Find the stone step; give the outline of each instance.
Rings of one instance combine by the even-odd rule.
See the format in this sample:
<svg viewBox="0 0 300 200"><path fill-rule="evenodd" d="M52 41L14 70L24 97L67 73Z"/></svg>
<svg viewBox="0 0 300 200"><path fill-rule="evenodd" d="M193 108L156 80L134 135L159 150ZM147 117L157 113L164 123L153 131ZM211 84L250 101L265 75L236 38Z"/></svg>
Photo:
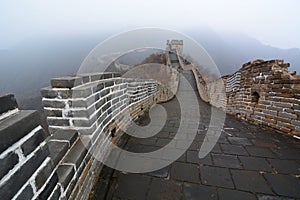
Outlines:
<svg viewBox="0 0 300 200"><path fill-rule="evenodd" d="M30 110L22 110L20 111L19 111L15 114L8 117L0 121L0 154L4 151L9 147L15 143L29 133L35 128L40 125L40 117L38 111Z"/></svg>
<svg viewBox="0 0 300 200"><path fill-rule="evenodd" d="M18 108L18 105L15 98L13 94L6 94L1 96L0 97L0 117L1 115L1 114L5 113L11 110L15 110L13 109Z"/></svg>

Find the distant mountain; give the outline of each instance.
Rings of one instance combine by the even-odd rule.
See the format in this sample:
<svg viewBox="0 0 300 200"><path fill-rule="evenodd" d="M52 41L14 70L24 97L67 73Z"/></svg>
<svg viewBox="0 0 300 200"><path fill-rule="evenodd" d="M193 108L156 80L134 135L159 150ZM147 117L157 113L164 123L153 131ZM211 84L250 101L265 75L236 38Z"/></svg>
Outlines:
<svg viewBox="0 0 300 200"><path fill-rule="evenodd" d="M11 49L0 51L0 67L1 71L0 76L0 94L7 93L14 93L19 101L23 108L32 108L33 104L32 102L25 103L22 101L31 98L36 99L36 97L32 97L32 95L39 96L40 89L49 85L51 77L52 78L75 74L79 68L80 64L86 56L98 43L105 38L77 38L61 38L39 39L23 42Z"/></svg>
<svg viewBox="0 0 300 200"><path fill-rule="evenodd" d="M162 50L147 48L148 49L137 50L126 54L122 56L118 59L119 62L126 65L131 65L133 66L141 63L152 54L157 53L163 53L163 51Z"/></svg>
<svg viewBox="0 0 300 200"><path fill-rule="evenodd" d="M13 48L5 50L0 50L0 94L7 93L14 93L19 101L22 108L30 109L41 108L40 95L40 89L49 85L51 78L76 74L77 71L83 60L94 47L110 35L108 32L102 35L83 36L78 36L55 38L37 38L23 42ZM226 33L216 32L208 28L200 28L196 29L186 30L183 32L190 36L202 45L207 51L213 59L219 68L222 74L231 74L240 68L242 64L254 59L261 58L265 60L279 58L291 63L290 70L295 70L300 73L300 49L281 49L265 45L253 38L239 33ZM143 60L152 53L151 51L142 51L132 56L130 54L119 59L122 64L131 65L135 65Z"/></svg>
<svg viewBox="0 0 300 200"><path fill-rule="evenodd" d="M201 44L207 51L213 59L219 68L222 74L230 74L234 72L240 68L243 64L249 61L256 59L262 59L266 60L275 59L283 59L287 62L291 64L289 70L293 70L300 73L300 49L295 48L287 49L282 49L266 45L255 39L247 35L235 32L216 32L206 27L186 31L187 34Z"/></svg>

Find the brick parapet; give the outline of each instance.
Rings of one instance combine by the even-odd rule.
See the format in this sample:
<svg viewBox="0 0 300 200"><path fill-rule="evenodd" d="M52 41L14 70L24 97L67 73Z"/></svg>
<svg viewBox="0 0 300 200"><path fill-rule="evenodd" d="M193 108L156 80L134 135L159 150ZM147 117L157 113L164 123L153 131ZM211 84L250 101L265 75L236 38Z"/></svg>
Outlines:
<svg viewBox="0 0 300 200"><path fill-rule="evenodd" d="M240 83L237 89L233 91L227 92L227 113L235 115L239 118L252 122L258 125L264 125L273 128L282 132L300 135L300 128L299 124L300 116L300 76L293 72L288 71L289 64L284 62L283 60L272 60L268 61L256 60L251 62L245 63L239 71L241 74L241 78Z"/></svg>
<svg viewBox="0 0 300 200"><path fill-rule="evenodd" d="M140 116L145 114L155 103L166 101L174 97L174 93L154 80L146 80L118 77L114 74L110 75L106 72L105 77L101 75L89 74L88 77L79 75L75 77L65 77L57 79L51 81L51 87L42 89L43 103L50 131L52 135L49 140L50 152L53 160L55 161L59 179L64 180L59 182L55 187L60 189L54 190L53 195L64 197L71 199L85 199L87 198L95 180L102 168L102 164L90 153L95 152L101 152L99 156L104 157L108 155L110 151L110 141L117 142L128 125L134 121L138 120Z"/></svg>

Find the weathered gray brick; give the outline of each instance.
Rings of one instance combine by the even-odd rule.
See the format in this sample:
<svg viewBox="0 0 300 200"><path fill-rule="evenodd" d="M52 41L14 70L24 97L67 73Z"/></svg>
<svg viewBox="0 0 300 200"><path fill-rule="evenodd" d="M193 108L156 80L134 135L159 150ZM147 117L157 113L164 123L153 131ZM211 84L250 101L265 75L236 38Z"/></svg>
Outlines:
<svg viewBox="0 0 300 200"><path fill-rule="evenodd" d="M72 99L72 100L68 102L70 106L70 107L75 108L86 108L93 104L94 103L100 98L96 96L100 96L98 95L94 95L92 96L91 96L84 100Z"/></svg>
<svg viewBox="0 0 300 200"><path fill-rule="evenodd" d="M93 118L87 119L73 119L72 121L74 125L74 126L81 127L90 127L95 123L97 119L96 116L91 117Z"/></svg>
<svg viewBox="0 0 300 200"><path fill-rule="evenodd" d="M21 166L21 168L14 173L6 182L7 183L1 186L3 187L0 187L0 195L3 200L7 200L11 199L29 179L32 175L39 167L49 154L47 147L43 147L43 148L39 150L36 154L25 163Z"/></svg>
<svg viewBox="0 0 300 200"><path fill-rule="evenodd" d="M117 73L112 73L113 77L114 78L121 77L121 74Z"/></svg>
<svg viewBox="0 0 300 200"><path fill-rule="evenodd" d="M102 109L102 113L103 113L111 106L111 102L107 102L102 108L101 111Z"/></svg>
<svg viewBox="0 0 300 200"><path fill-rule="evenodd" d="M57 173L59 181L64 189L66 189L75 174L75 171L73 166L71 165L60 165L57 170Z"/></svg>
<svg viewBox="0 0 300 200"><path fill-rule="evenodd" d="M292 122L291 123L296 126L300 126L300 121L298 120L292 120Z"/></svg>
<svg viewBox="0 0 300 200"><path fill-rule="evenodd" d="M42 102L44 107L57 108L65 108L66 106L66 102L58 100L43 100Z"/></svg>
<svg viewBox="0 0 300 200"><path fill-rule="evenodd" d="M42 192L40 194L38 198L39 199L48 199L56 186L58 182L58 177L56 173L54 173L51 177L49 181L46 185Z"/></svg>
<svg viewBox="0 0 300 200"><path fill-rule="evenodd" d="M95 106L92 106L87 109L77 110L73 110L67 111L69 112L65 115L68 117L84 117L89 118L96 110Z"/></svg>
<svg viewBox="0 0 300 200"><path fill-rule="evenodd" d="M55 118L47 118L47 121L49 125L58 126L70 126L70 121L69 119Z"/></svg>
<svg viewBox="0 0 300 200"><path fill-rule="evenodd" d="M106 81L105 84L106 89L108 87L110 87L114 85L114 81Z"/></svg>
<svg viewBox="0 0 300 200"><path fill-rule="evenodd" d="M54 110L44 109L44 112L46 116L55 117L62 117L62 110Z"/></svg>
<svg viewBox="0 0 300 200"><path fill-rule="evenodd" d="M112 74L114 73L108 72L104 73L103 72L102 78L105 79L113 78L114 75Z"/></svg>
<svg viewBox="0 0 300 200"><path fill-rule="evenodd" d="M23 190L16 198L16 200L19 200L32 199L32 198L34 195L33 190L30 184L28 184Z"/></svg>
<svg viewBox="0 0 300 200"><path fill-rule="evenodd" d="M292 108L296 110L300 110L300 105L296 104L293 104Z"/></svg>
<svg viewBox="0 0 300 200"><path fill-rule="evenodd" d="M0 180L12 169L13 169L16 164L17 164L19 160L18 155L13 152L10 152L7 156L2 159L0 159Z"/></svg>
<svg viewBox="0 0 300 200"><path fill-rule="evenodd" d="M55 166L52 161L51 159L50 162L41 169L40 170L35 178L35 185L38 190L45 184L48 178L49 178L53 171L55 167Z"/></svg>
<svg viewBox="0 0 300 200"><path fill-rule="evenodd" d="M91 87L83 87L81 88L77 88L72 90L72 98L85 98L90 96L90 94L91 96L93 92Z"/></svg>
<svg viewBox="0 0 300 200"><path fill-rule="evenodd" d="M263 110L263 113L269 114L275 116L277 115L277 111L271 110L265 109L267 110Z"/></svg>
<svg viewBox="0 0 300 200"><path fill-rule="evenodd" d="M25 156L29 155L32 152L50 135L42 129L41 129L36 132L35 132L33 136L31 137L21 145L21 148Z"/></svg>
<svg viewBox="0 0 300 200"><path fill-rule="evenodd" d="M64 130L60 129L60 130L55 131L50 138L50 140L60 140L67 141L72 145L78 137L78 132L76 130L72 130L70 129Z"/></svg>
<svg viewBox="0 0 300 200"><path fill-rule="evenodd" d="M296 114L292 114L283 112L279 112L278 115L278 116L291 119L297 119L297 115Z"/></svg>
<svg viewBox="0 0 300 200"><path fill-rule="evenodd" d="M53 193L52 191L51 197L47 200L60 200L61 193L61 189L60 185L56 185L56 188L55 186Z"/></svg>
<svg viewBox="0 0 300 200"><path fill-rule="evenodd" d="M68 163L75 164L77 169L79 167L84 158L87 153L87 149L86 148L81 141L82 140L77 140L72 147L62 162L62 164L66 164Z"/></svg>
<svg viewBox="0 0 300 200"><path fill-rule="evenodd" d="M27 110L26 111L22 110L17 113L17 114L12 116L6 120L2 121L0 125L0 153L2 152L10 146L26 135L35 128L40 125L40 116L38 112L37 111L33 111Z"/></svg>
<svg viewBox="0 0 300 200"><path fill-rule="evenodd" d="M102 106L104 105L105 102L106 104L106 98L103 98L101 99L97 102L96 102L95 106L97 110Z"/></svg>
<svg viewBox="0 0 300 200"><path fill-rule="evenodd" d="M279 102L275 102L272 104L278 107L288 108L292 108L293 104L289 103Z"/></svg>
<svg viewBox="0 0 300 200"><path fill-rule="evenodd" d="M110 101L112 98L112 94L111 93L105 97L106 102Z"/></svg>
<svg viewBox="0 0 300 200"><path fill-rule="evenodd" d="M60 98L58 99L62 98L63 99L72 98L72 90L70 89L66 89L62 90L58 90L56 91L57 93L57 98Z"/></svg>
<svg viewBox="0 0 300 200"><path fill-rule="evenodd" d="M270 110L274 110L280 112L284 111L283 110L283 107L281 107L271 106L267 108Z"/></svg>
<svg viewBox="0 0 300 200"><path fill-rule="evenodd" d="M89 135L93 133L97 128L97 124L96 123L94 124L90 127L85 127L78 130L78 133L81 135Z"/></svg>
<svg viewBox="0 0 300 200"><path fill-rule="evenodd" d="M47 88L43 88L42 87L41 92L42 97L49 98L57 98L58 94L57 91L51 89L53 88L50 87L45 87Z"/></svg>
<svg viewBox="0 0 300 200"><path fill-rule="evenodd" d="M55 78L51 80L51 86L54 88L69 88L69 89L82 84L83 82L82 77L72 77L71 76L67 77Z"/></svg>
<svg viewBox="0 0 300 200"><path fill-rule="evenodd" d="M18 105L16 100L13 94L9 94L1 96L0 97L0 116L3 113L10 111L8 110L12 110L19 107L18 106Z"/></svg>
<svg viewBox="0 0 300 200"><path fill-rule="evenodd" d="M104 83L99 83L93 87L93 93L95 93L101 91L104 87L105 86Z"/></svg>
<svg viewBox="0 0 300 200"><path fill-rule="evenodd" d="M260 99L260 104L267 105L271 105L273 103L271 101L261 100Z"/></svg>
<svg viewBox="0 0 300 200"><path fill-rule="evenodd" d="M54 141L50 140L47 144L47 145L49 149L50 157L54 164L56 166L63 157L67 151L69 147L69 143L67 142L58 141Z"/></svg>

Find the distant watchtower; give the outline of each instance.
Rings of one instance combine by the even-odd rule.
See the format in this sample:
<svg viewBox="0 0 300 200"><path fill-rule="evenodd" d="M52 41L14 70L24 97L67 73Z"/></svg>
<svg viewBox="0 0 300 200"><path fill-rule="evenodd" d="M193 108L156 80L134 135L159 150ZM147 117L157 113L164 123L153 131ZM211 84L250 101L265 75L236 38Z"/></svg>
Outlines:
<svg viewBox="0 0 300 200"><path fill-rule="evenodd" d="M168 51L173 51L180 55L181 56L182 56L183 50L183 40L170 40L172 41L167 40L166 49Z"/></svg>

